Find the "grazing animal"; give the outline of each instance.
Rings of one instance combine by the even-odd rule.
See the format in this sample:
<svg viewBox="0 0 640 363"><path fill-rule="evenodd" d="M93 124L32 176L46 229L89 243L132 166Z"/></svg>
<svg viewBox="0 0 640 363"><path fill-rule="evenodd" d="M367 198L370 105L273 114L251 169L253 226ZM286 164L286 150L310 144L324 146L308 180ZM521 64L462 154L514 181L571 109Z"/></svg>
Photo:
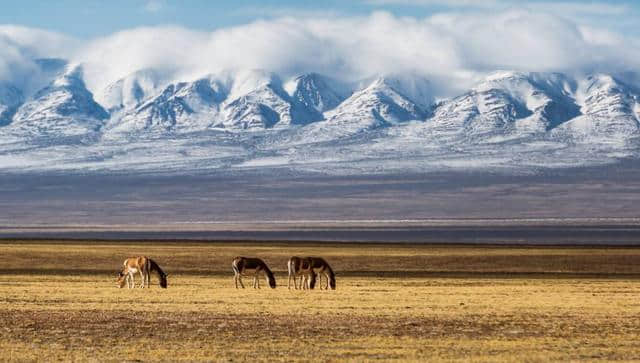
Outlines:
<svg viewBox="0 0 640 363"><path fill-rule="evenodd" d="M302 289L314 289L316 282L316 275L314 271L313 272L312 261L308 258L302 258L294 256L289 259L287 264L288 274L288 289L290 289L290 285L292 278L294 283L294 289L298 289L297 278L299 276L301 276L300 287Z"/></svg>
<svg viewBox="0 0 640 363"><path fill-rule="evenodd" d="M322 274L326 277L327 282L324 289L329 289L330 286L332 290L336 290L336 284L335 273L327 262L327 261L320 257L307 257L311 262L311 268L317 271L318 276L320 289L322 289Z"/></svg>
<svg viewBox="0 0 640 363"><path fill-rule="evenodd" d="M234 274L235 287L238 288L238 281L243 289L244 287L241 278L244 275L253 275L253 287L260 289L258 274L263 273L268 283L271 288L276 288L276 281L274 275L265 262L258 258L236 257L232 263Z"/></svg>
<svg viewBox="0 0 640 363"><path fill-rule="evenodd" d="M160 281L160 286L163 288L167 288L167 275L159 266L155 261L145 256L140 256L126 259L123 264L123 268L118 276L117 283L120 288L124 287L126 282L128 288L135 288L135 281L134 274L139 273L142 281L140 287L142 288L150 286L150 278L151 272L156 272Z"/></svg>

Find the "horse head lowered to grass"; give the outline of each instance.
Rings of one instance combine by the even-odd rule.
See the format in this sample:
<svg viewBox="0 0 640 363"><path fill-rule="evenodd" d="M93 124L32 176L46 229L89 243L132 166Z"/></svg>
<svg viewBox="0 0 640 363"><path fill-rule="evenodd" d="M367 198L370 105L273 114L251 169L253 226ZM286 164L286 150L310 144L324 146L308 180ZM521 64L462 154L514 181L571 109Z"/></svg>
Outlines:
<svg viewBox="0 0 640 363"><path fill-rule="evenodd" d="M139 273L142 281L140 287L143 288L150 286L151 272L155 272L159 279L159 283L162 288L167 288L167 275L155 261L145 256L129 258L124 261L122 270L118 273L117 284L119 288L123 288L126 283L128 288L135 288L135 274Z"/></svg>

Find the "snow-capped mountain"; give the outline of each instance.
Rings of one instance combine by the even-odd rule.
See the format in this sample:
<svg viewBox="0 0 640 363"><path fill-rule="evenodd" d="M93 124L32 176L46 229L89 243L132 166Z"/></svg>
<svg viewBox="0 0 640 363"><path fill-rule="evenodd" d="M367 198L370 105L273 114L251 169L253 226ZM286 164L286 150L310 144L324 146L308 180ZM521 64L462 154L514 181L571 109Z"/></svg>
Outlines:
<svg viewBox="0 0 640 363"><path fill-rule="evenodd" d="M372 128L388 125L392 125L411 120L422 120L426 118L429 113L407 97L394 88L395 83L386 78L378 78L364 89L356 92L347 99L336 108L328 113L328 120L335 123L341 123L362 122Z"/></svg>
<svg viewBox="0 0 640 363"><path fill-rule="evenodd" d="M39 91L19 107L8 127L21 133L32 136L64 136L81 135L98 131L109 115L101 106L94 101L92 93L87 89L82 78L82 69L78 67L72 67L56 78L48 85Z"/></svg>
<svg viewBox="0 0 640 363"><path fill-rule="evenodd" d="M324 112L324 120L313 123L303 128L279 135L277 143L292 145L312 143L320 143L348 138L370 131L403 123L412 120L424 120L430 113L401 92L410 93L400 87L403 83L398 78L386 76L363 81L364 87L354 92L335 107ZM298 90L303 89L307 95L315 95L322 94L324 99L329 99L327 95L335 95L338 93L325 86L319 87L320 82L313 82L314 87L309 87L309 83L297 81ZM351 91L349 86L345 86L341 95L345 95ZM409 91L415 91L414 83L409 83ZM304 98L300 99L313 99L312 97ZM301 93L297 91L293 95ZM423 94L417 92L413 94Z"/></svg>
<svg viewBox="0 0 640 363"><path fill-rule="evenodd" d="M83 146L74 150L72 167L116 168L129 163L164 169L166 163L180 167L270 165L339 165L370 170L389 169L388 159L400 168L466 167L470 165L501 166L574 166L640 156L640 89L636 83L637 76L604 74L579 75L501 71L489 74L466 92L437 101L438 89L425 77L412 73L382 75L358 81L341 81L315 73L306 73L284 81L276 74L262 70L228 71L196 77L190 80L172 80L160 72L147 69L132 73L93 94L85 84L81 65L68 65L64 60L38 60L41 87L21 89L9 83L0 83L0 164L10 165L7 156L38 160L44 155L58 155L61 165L69 165L71 156L62 146L81 138ZM21 142L29 143L32 154L22 155Z"/></svg>
<svg viewBox="0 0 640 363"><path fill-rule="evenodd" d="M314 73L309 73L297 77L284 86L294 100L310 109L313 109L320 113L334 109L353 93L352 87L348 85L321 75Z"/></svg>
<svg viewBox="0 0 640 363"><path fill-rule="evenodd" d="M155 93L162 82L162 77L156 71L149 69L145 69L133 73L113 83L96 95L96 100L108 111L113 114L123 109L129 109L137 107L147 98Z"/></svg>
<svg viewBox="0 0 640 363"><path fill-rule="evenodd" d="M276 127L281 128L296 125L304 125L322 119L321 114L313 108L292 97L284 90L282 82L275 74L259 71L242 72L232 83L231 92L224 105L224 118L221 124L224 128L237 129L264 129Z"/></svg>
<svg viewBox="0 0 640 363"><path fill-rule="evenodd" d="M460 132L471 138L486 137L503 134L517 135L543 133L579 115L579 108L572 96L576 87L573 81L561 74L553 73L549 74L509 72L498 72L490 76L468 92L449 101L443 102L437 109L433 118L433 124L451 132Z"/></svg>
<svg viewBox="0 0 640 363"><path fill-rule="evenodd" d="M640 136L640 89L634 86L625 83L610 75L602 74L594 74L581 81L576 92L576 101L581 106L580 115L561 125L552 134L568 137L577 140L596 142L619 143L625 143L631 138Z"/></svg>
<svg viewBox="0 0 640 363"><path fill-rule="evenodd" d="M166 132L179 130L184 131L202 130L214 125L219 119L219 105L225 99L227 92L225 86L215 79L203 78L192 82L181 82L167 85L158 95L142 103L138 102L120 118L115 118L108 127L108 132L117 133L125 132L132 133L146 131Z"/></svg>

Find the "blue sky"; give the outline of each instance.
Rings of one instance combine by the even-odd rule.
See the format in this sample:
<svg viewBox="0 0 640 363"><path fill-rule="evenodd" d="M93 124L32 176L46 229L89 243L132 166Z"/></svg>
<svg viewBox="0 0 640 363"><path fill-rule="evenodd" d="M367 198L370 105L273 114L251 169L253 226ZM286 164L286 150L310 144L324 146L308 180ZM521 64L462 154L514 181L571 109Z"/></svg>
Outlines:
<svg viewBox="0 0 640 363"><path fill-rule="evenodd" d="M521 7L547 12L576 20L580 22L628 34L640 35L640 1L574 1L570 0L560 1L541 0L535 1L495 0L319 0L236 0L232 1L200 0L55 0L0 0L0 24L14 24L56 31L80 38L89 38L106 35L121 30L142 26L173 24L200 30L212 30L230 26L244 24L260 19L270 19L285 16L303 17L367 15L378 10L387 11L397 16L425 17L442 12L490 11Z"/></svg>

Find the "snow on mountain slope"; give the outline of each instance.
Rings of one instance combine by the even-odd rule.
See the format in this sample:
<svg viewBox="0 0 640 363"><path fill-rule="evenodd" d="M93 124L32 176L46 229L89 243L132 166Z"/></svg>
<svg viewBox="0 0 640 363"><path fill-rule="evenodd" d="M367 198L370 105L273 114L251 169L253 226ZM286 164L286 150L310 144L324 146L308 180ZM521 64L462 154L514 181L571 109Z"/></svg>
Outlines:
<svg viewBox="0 0 640 363"><path fill-rule="evenodd" d="M321 114L290 97L284 90L278 77L271 73L256 70L233 74L225 73L205 77L193 82L180 82L168 84L161 92L148 98L136 107L125 108L120 114L114 114L107 128L109 133L134 133L143 131L156 132L191 132L214 127L232 130L260 130L276 127L280 128L315 121L322 118Z"/></svg>
<svg viewBox="0 0 640 363"><path fill-rule="evenodd" d="M602 74L593 74L580 81L576 94L576 100L580 104L582 115L564 124L552 133L552 136L568 138L575 142L599 142L624 145L632 138L640 136L640 119L638 111L640 107L640 90L633 86L623 82L610 75Z"/></svg>
<svg viewBox="0 0 640 363"><path fill-rule="evenodd" d="M436 89L427 79L411 73L382 76L352 83L335 80L313 73L302 74L283 85L278 75L258 70L223 72L190 80L165 80L159 72L148 70L136 72L99 91L99 104L85 85L80 67L69 67L62 60L42 60L38 77L49 82L36 92L27 92L12 85L0 84L0 169L30 164L33 168L53 168L47 161L53 158L64 165L59 168L117 169L127 167L148 170L170 168L291 167L322 171L334 168L351 171L426 170L433 168L482 168L557 167L598 164L624 157L640 157L640 91L626 78L598 73L587 77L548 73L495 72L464 94L435 104Z"/></svg>
<svg viewBox="0 0 640 363"><path fill-rule="evenodd" d="M222 126L229 129L249 130L264 129L276 127L280 128L295 125L302 125L319 120L323 117L314 109L290 97L284 89L281 80L274 74L261 71L241 72L233 81L230 94L225 102L224 106Z"/></svg>
<svg viewBox="0 0 640 363"><path fill-rule="evenodd" d="M135 108L151 95L157 92L158 88L162 82L162 76L152 69L145 69L133 73L126 77L121 79L110 85L105 89L96 94L96 100L107 110L112 113L125 109Z"/></svg>
<svg viewBox="0 0 640 363"><path fill-rule="evenodd" d="M579 109L572 97L575 87L572 81L560 74L499 72L490 76L466 94L444 102L436 109L434 117L428 122L445 132L464 133L468 138L486 140L497 135L523 136L529 134L543 133L579 115Z"/></svg>
<svg viewBox="0 0 640 363"><path fill-rule="evenodd" d="M24 101L24 97L22 91L10 84L0 82L0 126L3 126L9 124L18 108Z"/></svg>
<svg viewBox="0 0 640 363"><path fill-rule="evenodd" d="M286 84L285 88L291 97L297 102L321 113L335 108L353 93L352 87L348 85L321 75L314 73L309 73L297 77Z"/></svg>
<svg viewBox="0 0 640 363"><path fill-rule="evenodd" d="M98 131L109 115L101 106L94 101L92 93L88 91L82 78L82 71L80 67L74 67L55 79L47 86L39 91L18 109L11 124L7 126L9 131L27 136L47 136L51 138L58 136L67 136L82 135L93 132Z"/></svg>
<svg viewBox="0 0 640 363"><path fill-rule="evenodd" d="M337 107L325 114L328 123L337 126L355 127L362 130L371 129L382 126L392 125L411 120L421 120L428 116L428 111L424 110L414 102L394 88L395 82L386 78L378 78L364 89L356 92Z"/></svg>
<svg viewBox="0 0 640 363"><path fill-rule="evenodd" d="M211 78L204 78L191 82L182 82L166 86L159 95L153 97L124 114L121 118L112 120L107 127L107 134L134 133L144 131L155 132L178 131L176 132L202 130L220 121L219 112L220 103L224 100L228 92L225 86L218 80Z"/></svg>
<svg viewBox="0 0 640 363"><path fill-rule="evenodd" d="M411 72L399 73L388 74L381 77L385 84L404 96L424 110L428 110L434 105L434 90L430 81L417 73Z"/></svg>
<svg viewBox="0 0 640 363"><path fill-rule="evenodd" d="M264 142L269 145L295 145L334 142L338 140L348 138L380 128L394 126L412 120L423 120L429 113L395 89L398 84L394 78L379 77L370 82L366 87L355 92L335 108L324 113L325 120L309 124L302 128L287 131L269 138Z"/></svg>

